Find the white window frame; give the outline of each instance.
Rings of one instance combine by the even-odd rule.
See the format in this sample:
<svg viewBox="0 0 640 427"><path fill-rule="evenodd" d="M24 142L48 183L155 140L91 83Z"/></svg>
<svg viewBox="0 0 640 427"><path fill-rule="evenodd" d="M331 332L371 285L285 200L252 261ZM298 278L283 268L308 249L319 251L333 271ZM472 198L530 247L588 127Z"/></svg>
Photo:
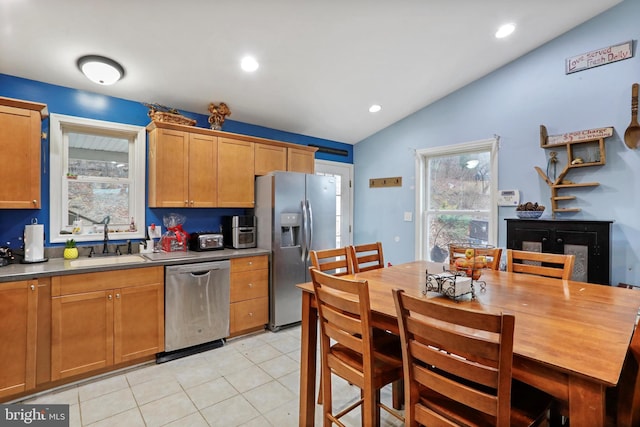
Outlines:
<svg viewBox="0 0 640 427"><path fill-rule="evenodd" d="M341 239L341 246L347 246L353 244L353 202L354 198L353 185L352 186L354 169L352 164L323 160L315 160L315 172L325 173L339 175L342 177L341 181L342 185L341 192L341 204L342 210L341 214L342 226L340 231Z"/></svg>
<svg viewBox="0 0 640 427"><path fill-rule="evenodd" d="M130 214L134 219L138 229L134 232L126 231L109 233L109 238L118 240L144 238L145 218L145 195L146 133L145 127L97 120L57 114L50 114L50 123L50 239L51 243L60 243L72 238L80 242L99 241L103 240L103 234L100 230L98 234L61 234L62 229L69 231L63 224L63 218L68 218L68 205L62 201L68 201L67 186L68 158L68 138L65 138L65 132L72 131L82 131L90 133L100 133L130 140L129 161L130 178L129 197Z"/></svg>
<svg viewBox="0 0 640 427"><path fill-rule="evenodd" d="M416 161L415 166L417 181L415 205L421 219L415 223L415 256L417 260L428 259L423 243L426 239L427 225L427 198L426 194L427 186L427 164L430 157L461 154L480 151L490 151L491 173L491 182L490 186L491 200L489 215L488 243L496 246L498 233L498 213L497 204L498 182L498 138L490 138L466 143L429 148L416 150Z"/></svg>

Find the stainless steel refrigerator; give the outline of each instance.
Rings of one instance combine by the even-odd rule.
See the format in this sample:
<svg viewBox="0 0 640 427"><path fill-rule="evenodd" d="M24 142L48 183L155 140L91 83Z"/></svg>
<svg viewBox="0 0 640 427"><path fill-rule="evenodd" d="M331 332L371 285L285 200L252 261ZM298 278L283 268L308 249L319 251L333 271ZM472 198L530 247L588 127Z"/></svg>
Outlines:
<svg viewBox="0 0 640 427"><path fill-rule="evenodd" d="M269 300L269 329L276 331L282 327L301 321L301 290L294 285L312 280L308 272L309 262L309 251L336 247L336 181L334 177L313 175L293 172L274 172L267 175L256 178L256 195L255 214L257 218L257 246L271 251L272 255Z"/></svg>

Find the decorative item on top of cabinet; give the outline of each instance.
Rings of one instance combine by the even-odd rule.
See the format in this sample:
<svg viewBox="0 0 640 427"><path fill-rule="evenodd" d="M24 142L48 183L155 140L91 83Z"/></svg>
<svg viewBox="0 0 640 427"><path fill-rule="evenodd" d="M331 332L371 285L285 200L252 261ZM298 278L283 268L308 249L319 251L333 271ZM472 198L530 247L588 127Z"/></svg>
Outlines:
<svg viewBox="0 0 640 427"><path fill-rule="evenodd" d="M211 129L216 130L221 130L225 120L226 116L230 116L231 112L227 105L223 102L219 103L221 104L215 105L214 103L210 103L208 109L211 114L208 120L211 125Z"/></svg>
<svg viewBox="0 0 640 427"><path fill-rule="evenodd" d="M566 146L567 164L560 174L553 181L548 177L549 167L546 173L536 165L535 169L551 190L551 203L553 216L557 212L579 212L581 208L567 208L559 207L558 202L575 200L576 196L568 195L560 196L557 191L568 188L587 187L599 186L599 182L590 182L576 183L564 178L571 169L585 167L606 165L606 154L604 143L605 138L613 135L613 127L609 127L586 130L557 135L549 136L545 125L540 125L540 144L542 148L554 148ZM558 160L556 151L552 153L548 164L554 168Z"/></svg>
<svg viewBox="0 0 640 427"><path fill-rule="evenodd" d="M149 110L148 114L152 121L172 123L190 126L194 126L197 121L193 119L190 119L180 114L179 110L158 104L153 104L143 103Z"/></svg>
<svg viewBox="0 0 640 427"><path fill-rule="evenodd" d="M36 280L3 282L0 291L0 319L2 319L2 326L0 330L0 340L3 344L0 348L0 365L2 369L2 375L0 375L0 398L17 394L33 389L36 385L36 358L38 285Z"/></svg>
<svg viewBox="0 0 640 427"><path fill-rule="evenodd" d="M46 104L25 101L9 98L0 97L0 151L0 180L3 184L0 188L0 209L39 209L41 205L41 181L41 121L49 115Z"/></svg>
<svg viewBox="0 0 640 427"><path fill-rule="evenodd" d="M257 330L264 329L268 321L269 302L268 298L269 262L267 254L259 256L238 258L231 259L230 320L230 335L235 336Z"/></svg>

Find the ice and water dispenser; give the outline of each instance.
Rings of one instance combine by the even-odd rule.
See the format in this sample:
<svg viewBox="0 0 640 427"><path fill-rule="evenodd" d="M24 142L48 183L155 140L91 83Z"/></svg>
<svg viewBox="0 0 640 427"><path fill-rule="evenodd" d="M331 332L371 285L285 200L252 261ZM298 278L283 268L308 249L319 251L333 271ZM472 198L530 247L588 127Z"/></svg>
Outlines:
<svg viewBox="0 0 640 427"><path fill-rule="evenodd" d="M293 247L300 246L301 230L301 214L297 213L282 213L280 217L281 231L281 247Z"/></svg>

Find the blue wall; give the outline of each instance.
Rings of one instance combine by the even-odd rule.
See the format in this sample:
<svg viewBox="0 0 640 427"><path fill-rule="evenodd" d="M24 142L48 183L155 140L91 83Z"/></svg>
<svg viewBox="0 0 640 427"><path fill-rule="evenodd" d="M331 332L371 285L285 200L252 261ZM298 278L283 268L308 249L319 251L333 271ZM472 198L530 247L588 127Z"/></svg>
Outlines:
<svg viewBox="0 0 640 427"><path fill-rule="evenodd" d="M20 99L48 104L48 112L120 123L145 126L149 123L148 110L141 102L131 101L49 84L7 75L0 74L0 96ZM46 245L51 245L48 238L49 220L49 139L43 140L42 185L42 210L0 210L0 246L7 245L15 249L22 245L21 239L25 224L30 224L33 218L45 225ZM230 120L226 120L223 127L224 131L278 140L303 145L314 145L348 151L348 157L316 152L316 159L348 163L353 163L353 145L277 130ZM146 207L146 225L153 223L162 224L163 215L172 212L180 213L188 217L184 229L191 231L218 230L221 216L248 213L253 210L237 209L159 209ZM197 127L209 128L207 115L183 112L184 115L197 120ZM49 119L43 120L43 129L48 135Z"/></svg>
<svg viewBox="0 0 640 427"><path fill-rule="evenodd" d="M577 213L557 215L558 218L577 219L614 220L613 228L612 283L623 281L640 284L639 258L640 254L640 201L638 186L640 179L640 151L627 148L623 141L624 132L630 121L631 84L640 81L640 56L603 66L567 75L563 71L566 58L640 37L640 0L625 0L624 2L532 52L366 139L356 144L354 155L355 182L354 243L380 240L384 244L385 258L394 264L414 260L415 222L403 222L403 211L418 212L415 203L415 150L490 138L499 135L499 189L519 189L522 201L537 201L549 207L544 216L550 216L550 190L534 170L536 165L545 170L549 149L539 148L539 125L544 124L551 135L578 130L614 126L614 135L605 140L607 165L572 170L567 177L576 182L599 182L601 186L570 190L578 198L570 204L583 210ZM368 189L368 178L402 175L402 188ZM499 246L506 246L506 226L504 218L515 218L514 208L501 207L499 211Z"/></svg>

